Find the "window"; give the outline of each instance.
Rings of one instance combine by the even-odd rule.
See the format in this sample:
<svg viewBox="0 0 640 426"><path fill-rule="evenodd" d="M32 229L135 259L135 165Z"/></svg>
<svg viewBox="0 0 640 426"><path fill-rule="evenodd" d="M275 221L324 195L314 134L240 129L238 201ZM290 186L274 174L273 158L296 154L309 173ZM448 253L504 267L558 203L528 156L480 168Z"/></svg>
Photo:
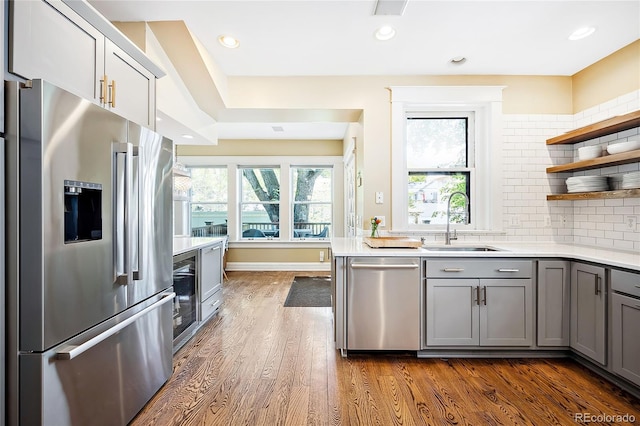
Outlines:
<svg viewBox="0 0 640 426"><path fill-rule="evenodd" d="M227 181L228 172L226 168L220 167L190 167L192 183L190 200L191 210L191 221L192 235L197 236L218 236L227 235L228 203L228 186Z"/></svg>
<svg viewBox="0 0 640 426"><path fill-rule="evenodd" d="M242 238L278 238L280 233L280 167L240 167L241 183L240 219L242 234Z"/></svg>
<svg viewBox="0 0 640 426"><path fill-rule="evenodd" d="M471 201L472 169L474 156L473 131L474 126L473 113L448 113L416 113L408 114L406 120L406 160L408 200L408 226L428 224L446 224L446 214L448 206L449 195L455 192L463 192ZM458 196L451 200L451 223L472 223L471 210L471 202L465 203L464 197Z"/></svg>
<svg viewBox="0 0 640 426"><path fill-rule="evenodd" d="M460 224L459 228L471 230L499 231L503 228L502 154L502 86L424 86L420 87L391 87L392 150L392 189L394 193L394 201L392 205L392 229L397 231L420 230L441 232L445 225L448 195L456 191L462 192L470 198L468 210L461 209L464 204L464 197L459 196L452 199L452 222ZM463 225L465 218L470 221L470 225Z"/></svg>
<svg viewBox="0 0 640 426"><path fill-rule="evenodd" d="M210 228L205 222L216 224L224 222L230 242L252 247L268 247L294 245L311 247L315 244L327 244L323 239L343 235L344 230L343 209L344 204L343 181L344 172L342 156L181 156L180 161L191 168L194 183L190 203L193 207L193 223L206 231ZM192 231L193 236L209 236L206 232L197 234Z"/></svg>
<svg viewBox="0 0 640 426"><path fill-rule="evenodd" d="M293 167L291 168L292 178L292 192L294 196L292 207L292 234L294 238L328 238L330 233L332 218L332 169L324 167Z"/></svg>

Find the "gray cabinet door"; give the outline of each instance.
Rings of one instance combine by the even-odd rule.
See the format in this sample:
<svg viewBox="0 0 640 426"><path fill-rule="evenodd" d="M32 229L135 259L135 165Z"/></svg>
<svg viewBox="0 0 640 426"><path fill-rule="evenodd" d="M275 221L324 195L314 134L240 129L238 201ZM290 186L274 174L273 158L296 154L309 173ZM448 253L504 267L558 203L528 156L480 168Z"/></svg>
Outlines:
<svg viewBox="0 0 640 426"><path fill-rule="evenodd" d="M151 129L155 129L155 76L107 38L105 42L104 72L107 79L107 90L105 107L128 119Z"/></svg>
<svg viewBox="0 0 640 426"><path fill-rule="evenodd" d="M532 297L532 284L531 279L481 279L480 284L480 346L531 346L533 342L532 315L533 302Z"/></svg>
<svg viewBox="0 0 640 426"><path fill-rule="evenodd" d="M562 260L542 260L538 262L537 275L538 284L537 293L538 316L537 321L537 346L546 346L565 347L570 346L570 262Z"/></svg>
<svg viewBox="0 0 640 426"><path fill-rule="evenodd" d="M479 342L479 311L480 307L478 303L479 279L427 279L426 292L426 340L427 346L477 346Z"/></svg>
<svg viewBox="0 0 640 426"><path fill-rule="evenodd" d="M606 366L606 318L605 314L606 300L606 291L604 277L604 268L580 263L573 262L571 266L571 329L570 338L571 348L601 364Z"/></svg>
<svg viewBox="0 0 640 426"><path fill-rule="evenodd" d="M200 249L200 276L199 280L200 286L200 300L202 303L222 287L222 243L210 246Z"/></svg>
<svg viewBox="0 0 640 426"><path fill-rule="evenodd" d="M612 366L614 372L623 377L640 386L640 299L629 297L615 292L612 296Z"/></svg>
<svg viewBox="0 0 640 426"><path fill-rule="evenodd" d="M11 33L9 49L9 71L26 79L40 78L93 102L100 103L100 82L104 68L104 36L61 1L40 1L19 1L11 2Z"/></svg>

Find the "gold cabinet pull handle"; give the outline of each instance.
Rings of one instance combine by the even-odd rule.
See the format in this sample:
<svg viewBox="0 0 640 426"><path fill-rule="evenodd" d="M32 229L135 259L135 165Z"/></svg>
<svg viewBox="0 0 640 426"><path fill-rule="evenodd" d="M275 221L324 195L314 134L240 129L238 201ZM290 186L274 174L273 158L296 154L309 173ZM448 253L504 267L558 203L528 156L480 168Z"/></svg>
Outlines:
<svg viewBox="0 0 640 426"><path fill-rule="evenodd" d="M108 101L106 100L107 92L107 75L104 75L102 79L100 81L100 103L104 104Z"/></svg>
<svg viewBox="0 0 640 426"><path fill-rule="evenodd" d="M110 85L109 83L110 98L109 102L108 102L112 108L116 108L116 81L112 80Z"/></svg>

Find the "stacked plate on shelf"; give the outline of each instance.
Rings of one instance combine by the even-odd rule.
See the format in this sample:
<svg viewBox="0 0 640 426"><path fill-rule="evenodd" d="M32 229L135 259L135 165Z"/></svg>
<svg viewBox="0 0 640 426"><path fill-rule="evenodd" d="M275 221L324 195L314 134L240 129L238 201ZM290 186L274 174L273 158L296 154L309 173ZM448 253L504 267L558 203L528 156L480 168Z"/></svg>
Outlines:
<svg viewBox="0 0 640 426"><path fill-rule="evenodd" d="M640 171L634 172L627 173L622 176L622 180L621 189L627 189L640 188Z"/></svg>
<svg viewBox="0 0 640 426"><path fill-rule="evenodd" d="M604 191L609 189L608 181L606 176L574 176L576 177L571 177L566 180L567 189L569 193L585 192Z"/></svg>

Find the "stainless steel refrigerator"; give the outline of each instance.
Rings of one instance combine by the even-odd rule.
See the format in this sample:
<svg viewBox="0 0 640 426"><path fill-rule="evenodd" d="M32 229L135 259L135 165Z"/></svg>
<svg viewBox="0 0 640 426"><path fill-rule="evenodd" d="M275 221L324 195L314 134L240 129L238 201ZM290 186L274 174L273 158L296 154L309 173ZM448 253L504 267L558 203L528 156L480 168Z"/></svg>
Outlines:
<svg viewBox="0 0 640 426"><path fill-rule="evenodd" d="M96 105L41 80L34 80L27 85L6 84L6 130L7 312L7 411L10 425L126 425L172 374L172 185L173 145L171 141Z"/></svg>

